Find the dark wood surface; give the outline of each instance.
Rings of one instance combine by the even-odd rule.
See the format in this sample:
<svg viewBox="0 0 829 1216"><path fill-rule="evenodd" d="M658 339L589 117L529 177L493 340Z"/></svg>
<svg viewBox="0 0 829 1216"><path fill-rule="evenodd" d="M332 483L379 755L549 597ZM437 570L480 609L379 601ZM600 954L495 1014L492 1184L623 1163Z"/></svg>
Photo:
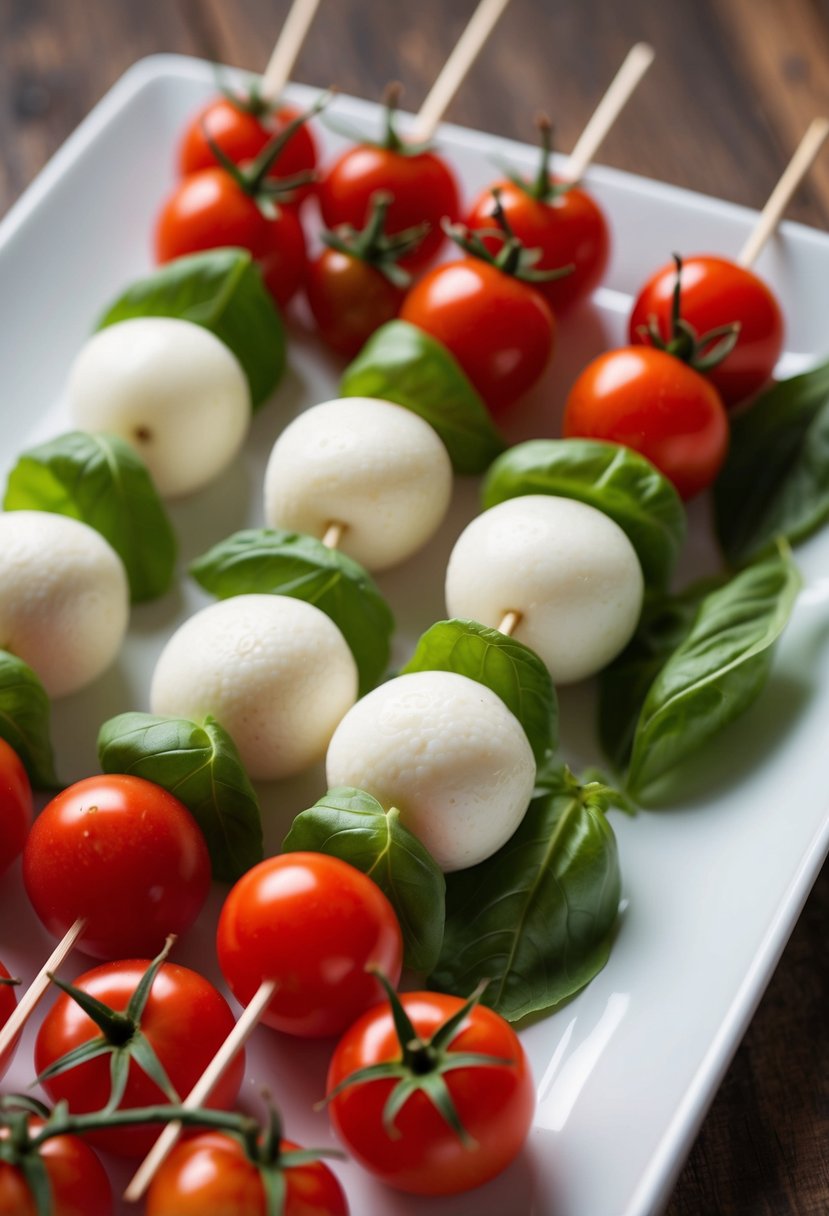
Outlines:
<svg viewBox="0 0 829 1216"><path fill-rule="evenodd" d="M657 48L657 62L601 152L602 162L754 206L760 207L808 121L817 112L829 113L829 0L514 0L495 37L450 110L453 121L519 138L531 138L532 114L541 106L554 114L561 148L571 147L595 101L632 42L645 37ZM829 868L825 868L708 1116L671 1200L667 1216L826 1216L829 1210L829 976L826 943L829 920ZM282 0L0 0L0 214L13 201L83 116L135 59L159 51L183 52L254 69L263 67L288 3ZM390 77L403 81L409 106L415 108L474 5L474 0L421 0L407 6L390 0L323 0L322 15L311 32L294 73L296 79L376 99ZM824 228L829 224L829 153L824 155L790 209L791 216Z"/></svg>

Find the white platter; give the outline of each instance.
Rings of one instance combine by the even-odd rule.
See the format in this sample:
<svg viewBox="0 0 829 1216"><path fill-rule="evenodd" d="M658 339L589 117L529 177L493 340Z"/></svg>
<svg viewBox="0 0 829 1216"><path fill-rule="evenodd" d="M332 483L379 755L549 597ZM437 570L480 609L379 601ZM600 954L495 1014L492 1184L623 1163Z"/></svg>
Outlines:
<svg viewBox="0 0 829 1216"><path fill-rule="evenodd" d="M612 819L620 844L625 899L618 940L605 971L566 1008L522 1031L538 1084L538 1110L527 1148L510 1170L488 1187L452 1201L415 1201L381 1188L354 1165L336 1165L356 1216L642 1216L662 1210L707 1106L772 972L829 846L827 722L829 709L829 532L796 552L807 585L779 650L771 683L750 713L701 757L695 778L671 809ZM3 478L22 447L70 427L60 395L69 364L102 307L133 278L149 269L152 219L173 178L173 151L182 123L215 88L211 66L182 57L158 56L133 66L67 142L0 225L0 428ZM588 179L611 219L615 249L605 288L563 326L551 376L515 423L513 437L557 433L560 403L575 375L593 353L622 341L629 295L672 250L736 252L754 219L746 209L598 167ZM295 328L291 333L290 371L271 404L257 416L243 459L216 485L172 510L183 563L238 527L261 524L260 489L265 461L274 437L296 410L335 395L339 364ZM53 720L60 772L67 782L96 770L95 739L100 721L123 709L146 709L149 674L166 635L205 598L184 576L175 592L133 613L130 637L118 665L90 690L55 704ZM785 370L797 371L825 353L823 286L829 278L829 237L800 226L786 225L761 258L759 269L779 293L789 323ZM310 1110L323 1089L328 1048L256 1031L242 1098L251 1103L265 1083L284 1107L288 1133L302 1143L331 1143L326 1118ZM477 483L459 483L452 515L431 547L405 567L379 579L399 618L395 657L402 660L421 631L444 614L441 588L446 559L454 539L477 508ZM17 866L0 887L0 957L27 980L51 943L27 905ZM458 169L467 198L493 178L492 155L506 156L527 169L535 165L534 149L447 125L440 141ZM262 788L268 846L274 851L294 813L313 802L325 788L318 770L295 782ZM599 760L592 728L592 688L569 690L560 698L564 748L575 767ZM216 887L207 913L177 951L177 957L218 979L211 938L223 891ZM682 577L710 568L714 560L705 504L695 504ZM21 1089L30 1083L33 1022L3 1088ZM377 106L340 97L335 110L370 131L377 131ZM69 977L91 965L79 955L64 967ZM306 103L315 93L297 86L289 96ZM113 1164L113 1178L124 1179L129 1172ZM342 141L325 136L330 151Z"/></svg>

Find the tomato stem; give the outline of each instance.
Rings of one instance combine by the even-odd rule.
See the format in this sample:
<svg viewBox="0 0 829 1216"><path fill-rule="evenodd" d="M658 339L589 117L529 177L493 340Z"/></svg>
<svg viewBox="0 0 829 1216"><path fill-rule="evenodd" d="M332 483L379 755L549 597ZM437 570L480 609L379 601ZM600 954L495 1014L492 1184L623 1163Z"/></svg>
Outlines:
<svg viewBox="0 0 829 1216"><path fill-rule="evenodd" d="M371 198L371 211L362 231L348 224L339 225L335 230L324 230L321 237L325 244L343 254L363 261L380 271L393 285L405 289L411 284L411 276L397 264L399 259L411 253L420 243L430 228L429 222L424 222L393 234L386 233L385 228L387 213L394 197L388 190L375 191Z"/></svg>
<svg viewBox="0 0 829 1216"><path fill-rule="evenodd" d="M670 332L667 338L663 337L656 316L650 315L647 325L637 328L641 336L649 338L651 345L677 358L699 372L705 372L719 365L733 350L737 343L741 329L741 323L737 321L714 328L701 335L681 314L681 279L683 264L679 254L673 253L676 270L676 276L672 293Z"/></svg>
<svg viewBox="0 0 829 1216"><path fill-rule="evenodd" d="M541 248L527 248L512 230L501 202L501 190L496 185L491 192L494 200L492 215L499 227L472 231L464 225L442 221L443 230L456 244L471 256L478 258L497 268L503 273L526 282L549 282L569 275L575 268L573 264L545 271L534 268L542 255ZM501 246L494 255L484 242L484 237L500 239Z"/></svg>

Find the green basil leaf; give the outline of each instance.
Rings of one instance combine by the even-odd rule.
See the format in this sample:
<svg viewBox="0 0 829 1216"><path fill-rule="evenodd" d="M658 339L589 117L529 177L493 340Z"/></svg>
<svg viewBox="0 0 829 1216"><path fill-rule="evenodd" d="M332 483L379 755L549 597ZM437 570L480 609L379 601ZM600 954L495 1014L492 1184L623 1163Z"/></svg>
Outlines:
<svg viewBox="0 0 829 1216"><path fill-rule="evenodd" d="M214 878L233 882L264 857L259 803L230 735L210 716L201 723L140 713L123 713L103 723L98 738L98 756L103 772L135 775L160 785L188 807L206 838Z"/></svg>
<svg viewBox="0 0 829 1216"><path fill-rule="evenodd" d="M737 565L769 550L778 536L795 543L805 539L829 518L829 361L812 371L781 382L762 394L750 409L731 418L730 452L714 487L715 524L719 542L727 559Z"/></svg>
<svg viewBox="0 0 829 1216"><path fill-rule="evenodd" d="M491 980L481 999L510 1021L553 1007L585 986L605 964L611 948L622 886L615 837L604 812L615 800L613 792L596 785L582 786L563 769L556 789L532 802L517 832L496 854L473 868L448 874L445 936L440 958L428 986L459 995L469 994L483 977Z"/></svg>
<svg viewBox="0 0 829 1216"><path fill-rule="evenodd" d="M415 326L403 321L392 321L378 329L344 373L340 388L342 396L362 396L388 400L412 410L432 426L446 446L455 471L464 474L482 473L504 448L504 443L494 426L483 402L453 357L442 344Z"/></svg>
<svg viewBox="0 0 829 1216"><path fill-rule="evenodd" d="M191 564L190 572L203 588L220 599L248 593L289 595L313 604L329 616L341 631L353 654L358 669L360 696L374 687L388 666L394 619L388 605L374 582L361 565L338 551L330 549L314 538L277 529L251 529L236 533L220 542Z"/></svg>
<svg viewBox="0 0 829 1216"><path fill-rule="evenodd" d="M556 694L549 672L540 658L528 647L496 630L470 620L453 619L435 623L421 637L411 658L399 674L424 671L448 671L468 677L488 687L499 696L523 727L538 764L557 746L558 711Z"/></svg>
<svg viewBox="0 0 829 1216"><path fill-rule="evenodd" d="M65 434L23 453L9 475L4 502L5 510L33 509L64 515L82 521L100 533L118 554L126 569L133 603L156 598L168 590L174 575L178 547L169 518L143 462L126 442L115 436L78 431Z"/></svg>
<svg viewBox="0 0 829 1216"><path fill-rule="evenodd" d="M15 655L0 649L0 735L18 755L26 770L32 785L36 788L53 789L60 786L55 771L50 734L50 702L43 686L33 670Z"/></svg>
<svg viewBox="0 0 829 1216"><path fill-rule="evenodd" d="M749 707L761 691L769 673L773 646L789 619L801 582L795 567L786 556L775 555L749 567L703 599L689 633L668 658L650 686L636 726L628 776L628 790L640 800L653 784Z"/></svg>
<svg viewBox="0 0 829 1216"><path fill-rule="evenodd" d="M285 366L285 338L280 315L262 280L259 268L245 249L221 248L179 258L162 266L147 277L133 283L106 311L97 324L98 330L132 317L161 316L183 319L205 327L228 346L238 360L249 383L253 410L258 409L269 397L281 379Z"/></svg>
<svg viewBox="0 0 829 1216"><path fill-rule="evenodd" d="M283 851L314 851L338 857L370 876L385 893L395 910L403 932L406 965L416 971L427 973L437 961L443 936L445 889L444 876L425 846L400 823L398 810L392 807L387 813L378 801L364 791L348 788L331 789L312 807L298 815L283 843Z"/></svg>
<svg viewBox="0 0 829 1216"><path fill-rule="evenodd" d="M596 508L614 520L627 535L638 556L647 584L653 587L667 586L686 535L686 515L682 502L673 486L645 457L623 446L586 439L540 440L522 443L508 450L495 461L486 478L483 490L483 505L486 510L510 498L536 493L576 499Z"/></svg>

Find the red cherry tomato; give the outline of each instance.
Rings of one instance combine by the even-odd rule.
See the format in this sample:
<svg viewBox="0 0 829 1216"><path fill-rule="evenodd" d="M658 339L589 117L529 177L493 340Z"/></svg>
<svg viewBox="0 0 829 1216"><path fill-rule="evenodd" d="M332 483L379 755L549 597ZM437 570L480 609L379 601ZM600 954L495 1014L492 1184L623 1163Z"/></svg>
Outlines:
<svg viewBox="0 0 829 1216"><path fill-rule="evenodd" d="M467 1015L449 1046L449 1052L481 1053L512 1061L508 1066L477 1066L446 1071L443 1076L461 1123L475 1143L465 1145L422 1091L411 1094L393 1122L398 1136L391 1136L383 1124L383 1109L396 1081L385 1078L349 1086L330 1100L329 1111L335 1130L351 1154L386 1183L401 1190L422 1194L452 1194L480 1185L501 1172L519 1152L531 1124L535 1101L533 1079L522 1046L511 1027L496 1013L477 1004ZM342 1038L334 1053L328 1075L328 1093L357 1070L400 1058L400 1046L388 1003L369 1010ZM430 992L405 993L399 998L419 1037L426 1040L465 1003L457 998Z"/></svg>
<svg viewBox="0 0 829 1216"><path fill-rule="evenodd" d="M643 454L672 481L683 498L690 498L712 483L725 457L728 444L728 423L720 396L708 380L675 357L650 347L628 347L601 355L587 366L573 385L565 407L564 436L601 439L625 445Z"/></svg>
<svg viewBox="0 0 829 1216"><path fill-rule="evenodd" d="M736 322L741 324L735 348L720 364L704 373L728 406L741 401L758 391L770 378L783 348L784 324L779 304L765 283L752 272L724 258L711 256L694 256L682 260L681 285L681 315L701 335L713 329ZM663 338L670 338L672 300L676 278L676 266L671 264L658 270L644 286L634 305L629 324L630 339L633 344L648 344L649 338L639 330L654 316Z"/></svg>
<svg viewBox="0 0 829 1216"><path fill-rule="evenodd" d="M266 1197L260 1172L248 1158L239 1142L221 1133L205 1133L177 1146L156 1174L147 1197L146 1216L267 1216ZM328 1167L319 1160L284 1170L286 1193L283 1216L348 1216L348 1205L339 1183ZM280 1143L281 1152L292 1152L297 1146L283 1139Z"/></svg>
<svg viewBox="0 0 829 1216"><path fill-rule="evenodd" d="M274 979L278 986L262 1020L273 1028L297 1035L316 1037L338 1034L371 1004L383 998L381 988L365 967L374 964L396 983L402 967L402 936L393 908L379 887L361 872L337 858L320 854L297 852L270 858L251 869L232 887L222 910L217 931L217 947L220 967L236 998L246 1005L264 980Z"/></svg>
<svg viewBox="0 0 829 1216"><path fill-rule="evenodd" d="M176 1093L185 1098L236 1023L227 1002L209 981L190 969L171 963L164 963L156 974L140 1022L140 1032L148 1040ZM35 1043L35 1067L38 1074L88 1041L101 1038L101 1030L69 995L61 994L44 1018ZM72 1113L87 1113L102 1109L111 1097L110 1054L104 1054L48 1079L41 1083L53 1102L65 1099ZM146 959L108 963L86 972L72 984L122 1015L151 962ZM145 1156L161 1130L157 1126L122 1128L87 1134L90 1141L102 1149L127 1156ZM166 1103L168 1099L133 1059L130 1064L126 1088L118 1110ZM244 1053L238 1054L215 1087L205 1105L219 1109L233 1109L244 1074Z"/></svg>
<svg viewBox="0 0 829 1216"><path fill-rule="evenodd" d="M246 248L260 265L266 286L280 306L286 305L304 281L307 261L305 241L301 224L294 208L275 203L274 218L267 218L252 197L243 190L225 169L216 167L202 170L184 179L173 191L163 206L156 223L155 246L157 261L164 263L180 256L223 246Z"/></svg>
<svg viewBox="0 0 829 1216"><path fill-rule="evenodd" d="M0 1029L4 1026L16 1007L16 994L15 985L10 982L0 982ZM7 1050L0 1055L0 1079L7 1070L15 1051L19 1037L19 1035ZM0 981L10 981L12 977L2 962L0 962Z"/></svg>
<svg viewBox="0 0 829 1216"><path fill-rule="evenodd" d="M333 350L350 357L356 355L371 335L382 325L396 317L406 293L404 289L393 284L379 269L360 259L335 249L325 249L308 267L306 290L309 305L322 338Z"/></svg>
<svg viewBox="0 0 829 1216"><path fill-rule="evenodd" d="M77 1137L66 1135L51 1138L45 1141L39 1151L46 1169L51 1189L51 1216L112 1216L113 1206L111 1187L105 1171L92 1149ZM22 1172L17 1166L0 1161L0 1216L37 1216L35 1202ZM28 1125L33 1132L43 1125L43 1119L31 1118ZM7 1139L8 1130L0 1127L0 1139Z"/></svg>
<svg viewBox="0 0 829 1216"><path fill-rule="evenodd" d="M6 870L22 851L33 818L33 804L31 787L25 768L16 753L4 739L0 738L0 875Z"/></svg>
<svg viewBox="0 0 829 1216"><path fill-rule="evenodd" d="M446 347L459 364L494 415L502 414L540 378L553 354L556 322L548 305L531 286L477 257L468 257L436 267L411 288L400 311L400 318L428 332Z"/></svg>
<svg viewBox="0 0 829 1216"><path fill-rule="evenodd" d="M36 819L23 852L23 876L28 895L40 919L51 933L61 937L78 917L86 922L78 941L79 948L98 958L155 956L169 933L184 933L199 915L210 886L210 861L202 834L187 808L164 789L135 776L100 775L77 782L54 798Z"/></svg>
<svg viewBox="0 0 829 1216"><path fill-rule="evenodd" d="M299 116L299 111L289 106L283 106L260 115L226 97L216 97L202 108L186 127L179 149L179 165L182 176L187 176L202 169L216 167L217 161L208 142L208 136L234 164L243 165L255 159L274 135ZM314 171L317 163L316 142L306 123L296 131L269 170L268 177L285 178ZM314 184L298 188L295 197L296 206L314 190Z"/></svg>

